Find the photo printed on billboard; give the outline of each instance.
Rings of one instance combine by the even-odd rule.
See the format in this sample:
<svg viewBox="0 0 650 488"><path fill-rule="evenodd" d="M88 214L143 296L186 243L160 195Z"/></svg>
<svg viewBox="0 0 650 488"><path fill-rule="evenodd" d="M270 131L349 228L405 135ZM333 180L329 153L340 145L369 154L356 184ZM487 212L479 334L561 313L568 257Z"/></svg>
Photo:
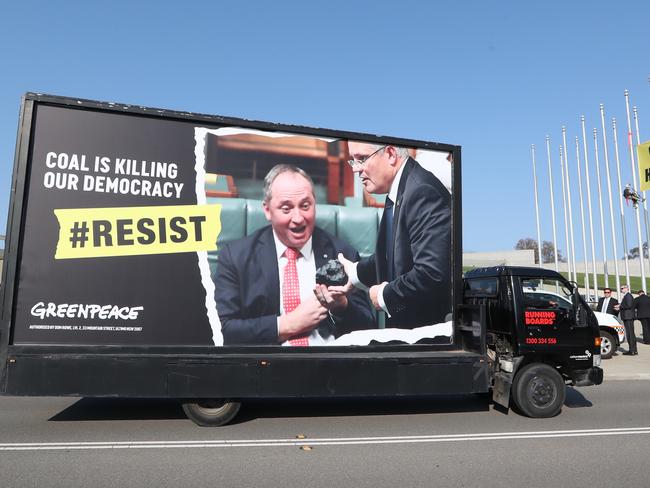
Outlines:
<svg viewBox="0 0 650 488"><path fill-rule="evenodd" d="M231 126L218 126L131 114L38 105L33 126L13 328L13 344L244 346L354 346L384 344L448 343L451 332L451 222L452 156L450 152Z"/></svg>

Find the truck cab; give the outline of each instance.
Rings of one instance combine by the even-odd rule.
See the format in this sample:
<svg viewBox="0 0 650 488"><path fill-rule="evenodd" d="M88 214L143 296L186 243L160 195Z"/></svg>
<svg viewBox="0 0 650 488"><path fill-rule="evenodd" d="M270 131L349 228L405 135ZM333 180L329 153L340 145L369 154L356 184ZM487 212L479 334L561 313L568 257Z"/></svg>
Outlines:
<svg viewBox="0 0 650 488"><path fill-rule="evenodd" d="M464 289L464 302L469 305L479 305L485 309L487 355L492 364L493 401L507 407L511 396L515 407L524 414L533 417L548 417L558 413L565 399L565 385L584 386L602 384L603 373L600 367L600 335L597 319L578 291L577 285L569 282L557 272L540 268L500 266L470 270L465 274Z"/></svg>

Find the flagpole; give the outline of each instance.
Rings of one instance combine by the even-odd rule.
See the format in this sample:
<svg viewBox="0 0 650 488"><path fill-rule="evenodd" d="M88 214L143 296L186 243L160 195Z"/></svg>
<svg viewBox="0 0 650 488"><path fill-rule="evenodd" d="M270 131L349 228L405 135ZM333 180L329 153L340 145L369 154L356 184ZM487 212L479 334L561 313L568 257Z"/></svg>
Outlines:
<svg viewBox="0 0 650 488"><path fill-rule="evenodd" d="M575 140L576 156L578 176L580 208L581 227L583 247L584 267L584 280L587 299L589 299L590 293L589 273L588 266L588 258L586 240L586 233L584 211L582 183L581 168L579 145L579 140L576 135Z"/></svg>
<svg viewBox="0 0 650 488"><path fill-rule="evenodd" d="M566 143L566 127L562 125L562 133L564 149L564 161L567 185L567 197L569 217L569 225L571 249L571 260L573 272L573 279L577 284L577 273L574 234L573 217L571 201L570 178L568 160L568 147Z"/></svg>
<svg viewBox="0 0 650 488"><path fill-rule="evenodd" d="M598 285L596 268L595 245L593 222L593 217L591 197L590 182L588 159L587 143L586 138L585 119L584 114L581 118L581 122L583 139L583 145L585 168L586 185L587 191L588 210L590 229L592 266L594 290L597 295Z"/></svg>
<svg viewBox="0 0 650 488"><path fill-rule="evenodd" d="M624 258L626 278L626 284L630 287L630 276L628 252L629 250L627 238L627 233L625 221L623 201L622 192L623 188L622 184L621 175L618 140L617 133L616 120L613 116L612 120L613 136L615 151L615 157L617 169L617 183L619 191L618 199L620 210L621 226L624 250Z"/></svg>
<svg viewBox="0 0 650 488"><path fill-rule="evenodd" d="M595 157L595 162L597 181L598 198L599 210L602 251L603 258L604 276L605 287L609 288L609 281L608 266L606 250L604 214L602 202L601 176L600 171L599 155L597 138L597 130L595 127L593 130Z"/></svg>
<svg viewBox="0 0 650 488"><path fill-rule="evenodd" d="M642 194L644 199L643 204L646 235L646 245L650 247L650 227L648 215L648 208L646 198L646 193L644 190ZM637 145L641 145L640 137L638 119L637 107L633 105L633 115L635 123L636 133ZM641 178L639 175L639 186L638 191L642 191L640 189L641 184L640 179ZM650 264L650 248L649 253L648 259ZM643 288L645 292L645 283ZM638 171L638 165L637 168Z"/></svg>
<svg viewBox="0 0 650 488"><path fill-rule="evenodd" d="M611 185L610 169L606 133L604 111L604 106L601 102L600 107L602 133L605 165L605 169L607 180L607 186L609 205L610 226L614 260L616 283L616 289L620 291L620 275L618 263L618 253L616 239L615 225L614 220L613 201Z"/></svg>
<svg viewBox="0 0 650 488"><path fill-rule="evenodd" d="M626 101L627 124L628 132L628 143L629 149L633 183L635 191L638 189L636 178L636 168L633 145L631 124L630 120L629 99L629 93L626 89L624 93ZM643 241L641 231L640 215L638 207L634 210L637 227L637 231L639 255L639 260L641 271L642 289L646 290L646 281L643 250Z"/></svg>
<svg viewBox="0 0 650 488"><path fill-rule="evenodd" d="M542 246L541 242L540 219L539 214L538 193L537 180L536 169L535 148L535 144L532 144L531 147L532 163L533 167L534 187L535 206L536 218L537 233L538 255L538 264L541 269L542 266Z"/></svg>
<svg viewBox="0 0 650 488"><path fill-rule="evenodd" d="M563 211L565 232L565 241L566 255L568 274L569 280L571 280L572 271L571 268L571 260L569 244L569 238L567 204L566 191L565 172L563 148L564 146L560 145L559 150L560 161L560 165L562 180Z"/></svg>
<svg viewBox="0 0 650 488"><path fill-rule="evenodd" d="M555 215L554 194L553 187L552 170L550 148L550 138L547 134L546 139L547 155L549 176L550 196L552 216L553 243L554 247L554 258L555 268L556 272L559 272L558 259L557 241L556 230Z"/></svg>

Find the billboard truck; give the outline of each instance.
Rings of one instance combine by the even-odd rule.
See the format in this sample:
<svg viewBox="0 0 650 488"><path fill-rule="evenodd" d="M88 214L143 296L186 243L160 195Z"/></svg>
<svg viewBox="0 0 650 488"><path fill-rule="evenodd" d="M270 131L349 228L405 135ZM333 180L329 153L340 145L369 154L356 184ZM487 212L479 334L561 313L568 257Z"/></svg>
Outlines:
<svg viewBox="0 0 650 488"><path fill-rule="evenodd" d="M502 267L471 270L463 279L461 232L461 148L453 145L27 93L22 102L13 175L2 281L2 321L0 325L0 391L7 395L178 398L188 416L200 425L220 425L230 421L247 398L420 396L493 392L495 402L534 417L555 416L563 404L566 384L584 385L601 383L599 325L574 286L557 273L533 268ZM530 291L549 290L566 298L558 301L537 299Z"/></svg>

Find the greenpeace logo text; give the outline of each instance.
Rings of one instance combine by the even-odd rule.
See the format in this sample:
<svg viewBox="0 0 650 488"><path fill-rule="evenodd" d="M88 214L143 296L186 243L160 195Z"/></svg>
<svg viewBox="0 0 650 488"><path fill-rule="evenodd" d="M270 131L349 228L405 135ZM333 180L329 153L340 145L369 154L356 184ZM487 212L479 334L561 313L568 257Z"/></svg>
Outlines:
<svg viewBox="0 0 650 488"><path fill-rule="evenodd" d="M143 310L143 306L125 307L114 305L82 304L70 304L64 303L60 304L39 302L32 307L31 312L32 315L41 319L50 318L78 318L89 319L112 320L134 320L138 319L139 312Z"/></svg>

